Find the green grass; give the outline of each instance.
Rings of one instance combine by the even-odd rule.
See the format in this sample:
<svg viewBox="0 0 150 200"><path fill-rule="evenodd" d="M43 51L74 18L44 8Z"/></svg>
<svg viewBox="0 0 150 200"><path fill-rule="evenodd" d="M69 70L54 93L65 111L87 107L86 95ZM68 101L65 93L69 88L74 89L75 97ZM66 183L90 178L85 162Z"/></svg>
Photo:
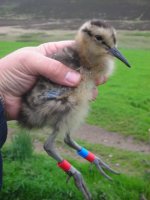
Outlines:
<svg viewBox="0 0 150 200"><path fill-rule="evenodd" d="M117 61L117 70L107 83L99 87L99 95L94 103L93 101L91 108L91 111L87 120L88 123L97 125L105 128L111 131L115 131L121 134L127 135L131 135L137 139L149 142L150 136L150 95L149 97L150 86L149 82L150 72L149 68L150 64L149 58L150 56L150 51L140 49L136 50L122 49L122 53L127 57L132 66L131 70L126 67L119 61ZM38 45L41 42L0 42L0 56L2 57L16 49L26 46Z"/></svg>
<svg viewBox="0 0 150 200"><path fill-rule="evenodd" d="M149 47L150 39L150 31L118 31L118 41L119 41L118 43L119 47L123 48L136 49L141 49L150 50L150 45Z"/></svg>
<svg viewBox="0 0 150 200"><path fill-rule="evenodd" d="M143 36L146 37L150 37L150 31L130 31L125 34L129 36L134 36L132 37L137 36L141 36L139 37Z"/></svg>
<svg viewBox="0 0 150 200"><path fill-rule="evenodd" d="M133 49L124 48L120 50L127 58L133 67L130 69L126 68L120 61L117 61L117 70L107 83L99 87L99 95L96 101L91 104L91 111L87 120L91 124L100 126L111 131L115 131L124 135L131 135L137 139L148 142L150 138L150 95L149 97L150 86L149 82L150 72L149 68L150 64L149 58L150 56L150 51L139 49L141 48ZM68 158L74 166L78 168L82 173L92 194L94 200L139 200L142 193L149 200L150 200L150 186L149 182L150 178L150 155L146 154L127 151L95 144L88 144L82 141L79 142L97 155L101 155L102 158L115 169L121 172L121 175L117 176L109 174L113 177L113 182L110 182L103 178L93 166L93 172L89 171L89 165L85 162L78 162L69 158ZM55 161L43 155L35 155L21 164L19 160L11 160L12 156L8 156L9 151L6 147L6 151L4 148L4 187L0 194L0 199L7 200L24 200L28 199L37 200L62 200L62 198L69 200L79 200L84 199L78 190L74 186L73 180L71 180L69 184L65 184L66 176L57 166ZM17 42L12 42L0 41L0 58L15 50L22 47L36 45L40 44L39 39L44 34L40 34L26 35L26 34L19 37ZM149 37L148 33L141 33L136 32L134 36ZM53 34L51 40L58 40L57 36ZM15 124L11 122L11 127L17 129ZM68 37L67 35L63 35L60 39ZM72 32L69 37L73 37L72 36ZM47 35L43 36L47 39ZM125 37L125 42L128 41ZM59 35L60 31L56 34Z"/></svg>
<svg viewBox="0 0 150 200"><path fill-rule="evenodd" d="M22 200L30 199L35 200L62 200L62 198L69 200L79 200L83 199L82 195L75 187L72 178L69 183L70 184L66 184L66 176L57 166L56 162L52 160L47 157L40 155L34 155L32 159L26 160L21 166L19 161L15 161L9 160L5 157L4 170L4 184L3 189L0 194L0 199L7 200L15 200L13 199ZM133 175L128 175L123 174L118 176L114 175L110 175L113 177L113 181L111 182L107 180L99 174L99 173L94 166L92 170L93 171L89 171L89 165L84 163L77 162L70 160L72 164L80 170L91 192L94 200L128 200L126 199L135 200L139 200L140 195L143 194L149 200L150 198L150 191L149 178L146 174L141 177ZM138 168L134 170L138 170Z"/></svg>
<svg viewBox="0 0 150 200"><path fill-rule="evenodd" d="M8 156L13 159L17 159L21 162L25 161L26 159L32 157L33 149L32 140L28 131L24 130L22 130L17 132L16 131L14 138L13 136L12 141L8 150Z"/></svg>
<svg viewBox="0 0 150 200"><path fill-rule="evenodd" d="M118 175L114 175L107 172L113 179L111 182L99 174L98 170L93 166L91 171L90 166L86 161L82 159L82 163L76 156L74 160L69 156L63 153L62 154L63 157L72 163L72 165L78 169L82 174L92 194L94 200L139 200L140 195L144 195L148 200L150 200L150 186L149 182L150 176L150 155L148 154L134 152L122 150L110 147L106 147L103 145L95 144L95 145L86 143L82 141L78 141L88 149L93 152L114 169L122 174ZM10 146L4 146L3 152L4 164L4 183L3 188L0 194L0 199L7 200L15 200L13 199L22 200L30 199L35 200L62 200L63 196L67 200L79 200L83 199L82 195L76 188L72 179L70 180L69 184L66 184L66 175L57 167L57 163L46 155L41 155L33 154L30 158L20 162L20 157L11 157Z"/></svg>
<svg viewBox="0 0 150 200"><path fill-rule="evenodd" d="M132 66L131 70L126 67L119 61L117 61L117 70L107 83L99 87L99 95L95 102L93 102L90 114L87 121L92 124L98 125L103 127L111 131L115 131L122 134L127 135L131 135L136 138L148 142L150 138L150 94L149 96L150 86L149 81L150 75L150 71L149 69L150 63L149 59L150 55L150 51L142 50L126 50L122 49L122 52L128 59Z"/></svg>
<svg viewBox="0 0 150 200"><path fill-rule="evenodd" d="M146 176L144 175L150 173L149 168L150 170L150 155L138 152L134 152L126 150L123 150L112 147L107 147L103 145L99 144L90 144L86 142L80 141L80 143L92 152L93 152L100 157L108 164L117 171L118 171L124 174L128 174L130 176Z"/></svg>
<svg viewBox="0 0 150 200"><path fill-rule="evenodd" d="M16 42L4 41L0 41L0 56L1 58L8 54L9 53L11 53L13 51L23 47L30 46L35 46L41 43L39 42L18 42L20 41Z"/></svg>
<svg viewBox="0 0 150 200"><path fill-rule="evenodd" d="M75 33L73 32L75 31L70 32L66 31L51 31L44 33L45 32L29 33L25 33L16 38L16 41L23 42L37 42L41 41L41 43L49 41L49 42L51 41L64 40L68 40L74 38ZM60 39L58 38L61 37Z"/></svg>

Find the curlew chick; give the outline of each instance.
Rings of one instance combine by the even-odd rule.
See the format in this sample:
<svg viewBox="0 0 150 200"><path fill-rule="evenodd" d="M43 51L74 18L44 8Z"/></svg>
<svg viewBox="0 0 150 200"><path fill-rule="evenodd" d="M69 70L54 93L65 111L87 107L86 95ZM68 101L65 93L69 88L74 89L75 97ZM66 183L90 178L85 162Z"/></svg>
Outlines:
<svg viewBox="0 0 150 200"><path fill-rule="evenodd" d="M107 76L111 75L114 67L113 62L113 58L116 57L125 63L129 68L130 66L128 62L116 48L116 34L114 28L104 22L97 20L91 20L82 25L76 36L76 42L74 46L68 47L65 48L56 54L50 56L75 70L79 71L82 75L82 80L80 84L77 88L73 88L59 85L43 77L38 78L37 82L31 90L23 96L23 103L19 121L21 125L30 128L40 128L44 126L50 126L52 130L48 139L44 144L44 148L47 153L58 162L58 166L64 170L69 176L74 178L75 184L79 190L83 193L85 200L91 200L91 195L86 186L81 173L59 154L55 148L55 139L58 134L64 134L64 139L65 143L77 151L79 155L95 165L100 172L109 179L111 179L103 170L103 168L113 173L116 173L98 157L83 147L78 144L71 138L70 134L74 132L85 118L88 112L89 101L92 97L92 89L94 86L95 79L103 75Z"/></svg>

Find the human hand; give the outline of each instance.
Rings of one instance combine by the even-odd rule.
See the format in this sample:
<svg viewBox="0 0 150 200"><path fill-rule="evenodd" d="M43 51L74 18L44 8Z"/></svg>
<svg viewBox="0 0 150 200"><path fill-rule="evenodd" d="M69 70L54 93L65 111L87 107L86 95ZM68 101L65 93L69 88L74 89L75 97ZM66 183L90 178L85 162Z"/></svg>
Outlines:
<svg viewBox="0 0 150 200"><path fill-rule="evenodd" d="M79 83L81 78L80 74L65 66L61 63L53 59L47 57L56 52L60 49L73 44L73 41L61 41L63 42L58 42L46 43L41 45L37 47L28 47L20 49L8 55L0 60L0 93L3 97L5 101L5 111L7 115L7 119L9 120L13 119L17 119L21 106L21 96L29 90L34 84L36 80L37 76L42 75L57 83L69 86L75 86Z"/></svg>
<svg viewBox="0 0 150 200"><path fill-rule="evenodd" d="M36 80L39 75L45 76L51 80L60 84L74 87L78 85L81 79L80 74L69 68L68 68L61 63L55 60L48 57L52 54L65 47L74 43L73 41L64 41L60 42L54 42L46 43L36 47L26 47L18 50L8 55L0 60L0 93L3 97L5 102L5 110L8 120L12 120L17 119L21 106L21 100L22 95L28 91L35 84ZM93 100L95 99L98 93L96 86L93 90ZM104 80L99 80L97 79L95 84L97 85L101 84L106 81L104 77Z"/></svg>
<svg viewBox="0 0 150 200"><path fill-rule="evenodd" d="M98 94L98 91L97 86L98 86L105 83L107 81L107 77L105 76L100 77L102 78L97 78L95 81L95 87L93 89L92 93L93 93L91 101L94 101L96 98Z"/></svg>

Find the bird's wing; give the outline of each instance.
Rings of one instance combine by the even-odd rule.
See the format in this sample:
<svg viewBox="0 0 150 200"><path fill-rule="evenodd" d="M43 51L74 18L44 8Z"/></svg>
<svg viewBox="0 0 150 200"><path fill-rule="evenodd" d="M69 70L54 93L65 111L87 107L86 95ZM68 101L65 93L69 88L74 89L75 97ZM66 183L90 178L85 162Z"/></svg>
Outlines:
<svg viewBox="0 0 150 200"><path fill-rule="evenodd" d="M63 48L60 52L59 50L59 52L52 55L51 54L51 58L52 58L59 61L65 65L73 69L78 71L78 69L79 69L81 65L80 61L80 57L76 49L76 46L71 46Z"/></svg>
<svg viewBox="0 0 150 200"><path fill-rule="evenodd" d="M66 87L62 87L58 88L53 88L46 91L44 91L44 92L41 96L42 99L45 100L52 100L57 99L55 100L60 100L67 97L71 94L71 89Z"/></svg>

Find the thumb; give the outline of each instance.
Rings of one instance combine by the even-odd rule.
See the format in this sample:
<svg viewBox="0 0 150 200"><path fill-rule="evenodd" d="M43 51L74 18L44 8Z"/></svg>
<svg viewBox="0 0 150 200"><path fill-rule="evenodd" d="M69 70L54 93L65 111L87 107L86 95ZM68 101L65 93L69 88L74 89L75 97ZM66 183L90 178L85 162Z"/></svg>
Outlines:
<svg viewBox="0 0 150 200"><path fill-rule="evenodd" d="M70 86L74 86L78 85L81 79L81 75L77 72L69 68L63 64L56 60L50 58L38 53L34 52L31 53L28 56L26 55L24 60L27 68L28 68L33 75L41 75L45 77L46 77L54 82L64 85ZM29 59L26 59L27 58Z"/></svg>

